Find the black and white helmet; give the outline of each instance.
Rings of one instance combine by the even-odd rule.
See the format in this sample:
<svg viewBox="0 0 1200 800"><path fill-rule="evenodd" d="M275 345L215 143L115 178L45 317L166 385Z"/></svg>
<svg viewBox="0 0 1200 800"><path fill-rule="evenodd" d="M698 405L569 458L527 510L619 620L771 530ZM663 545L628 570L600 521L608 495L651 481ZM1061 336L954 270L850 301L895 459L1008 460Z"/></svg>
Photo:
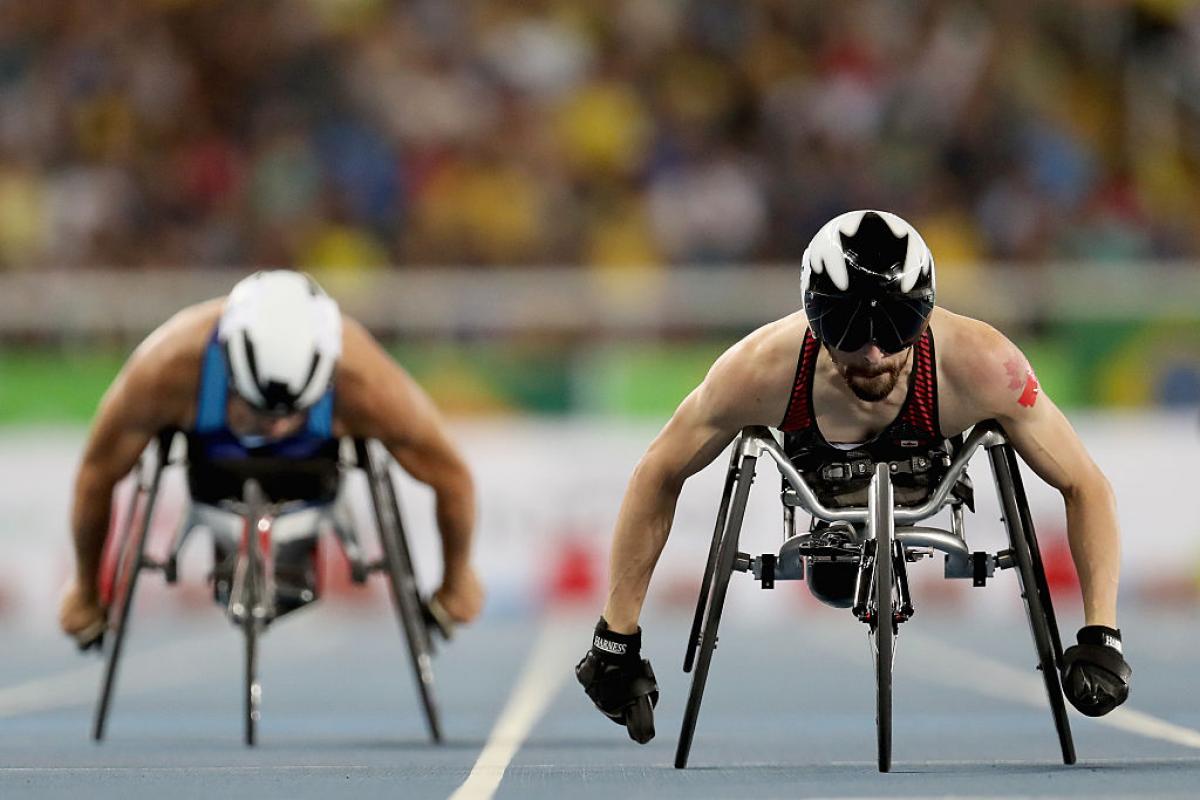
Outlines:
<svg viewBox="0 0 1200 800"><path fill-rule="evenodd" d="M933 257L919 233L907 221L886 211L858 210L837 216L819 229L802 257L802 290L808 322L815 336L830 348L853 352L871 341L887 353L897 353L917 342L935 305L935 274Z"/></svg>
<svg viewBox="0 0 1200 800"><path fill-rule="evenodd" d="M334 367L341 353L342 321L338 306L311 277L299 272L277 270L258 272L240 281L230 292L218 325L218 337L226 352L231 388L244 400L261 411L277 414L293 413L311 406L325 393L332 379Z"/></svg>

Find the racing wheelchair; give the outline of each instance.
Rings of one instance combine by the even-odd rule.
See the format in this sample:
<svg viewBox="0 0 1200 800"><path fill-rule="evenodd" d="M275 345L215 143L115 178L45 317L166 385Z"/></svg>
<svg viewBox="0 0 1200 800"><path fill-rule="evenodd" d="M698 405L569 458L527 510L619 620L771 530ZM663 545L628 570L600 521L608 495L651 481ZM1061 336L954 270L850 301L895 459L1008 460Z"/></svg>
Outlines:
<svg viewBox="0 0 1200 800"><path fill-rule="evenodd" d="M803 580L807 570L811 585L819 570L844 569L853 587L847 603L855 617L867 625L876 679L876 718L879 772L891 770L892 668L898 627L915 613L906 575L908 564L941 550L945 555L945 577L972 579L974 586L983 586L996 569L1015 568L1065 765L1075 764L1076 756L1060 679L1062 647L1016 455L997 422L979 423L946 454L940 481L914 502L896 504L892 477L900 465L882 461L871 468L865 506L827 507L789 458L768 427L745 427L734 443L685 658L684 671L693 675L675 758L676 769L687 765L731 574L736 571L750 573L767 589L780 580ZM779 552L753 557L738 550L740 530L758 459L766 456L775 462L783 479L785 540ZM973 494L962 491L969 459L981 447L987 449L1010 547L995 553L969 551L963 532L963 506ZM916 524L949 507L951 530ZM796 510L812 515L813 527L807 534L797 531Z"/></svg>
<svg viewBox="0 0 1200 800"><path fill-rule="evenodd" d="M141 457L133 476L135 482L122 523L107 544L101 587L108 615L106 632L94 644L102 650L105 664L93 722L92 739L103 740L139 575L146 570L161 572L168 585L177 582L179 555L192 530L205 527L214 535L214 597L232 624L244 634L244 743L256 744L262 691L257 674L259 638L274 620L317 599L316 552L318 532L331 529L348 563L352 582L363 585L372 573L383 573L405 639L431 741L441 743L442 735L432 665L435 632L448 640L453 627L435 601L421 599L386 449L375 440L349 439L330 443L329 457L306 460L258 459L187 464L187 447L174 447L177 431L163 431ZM188 480L193 500L163 559L147 554L147 541L165 468L174 465L190 466ZM365 472L378 533L380 557L368 562L338 491L352 468ZM291 536L277 535L286 528Z"/></svg>

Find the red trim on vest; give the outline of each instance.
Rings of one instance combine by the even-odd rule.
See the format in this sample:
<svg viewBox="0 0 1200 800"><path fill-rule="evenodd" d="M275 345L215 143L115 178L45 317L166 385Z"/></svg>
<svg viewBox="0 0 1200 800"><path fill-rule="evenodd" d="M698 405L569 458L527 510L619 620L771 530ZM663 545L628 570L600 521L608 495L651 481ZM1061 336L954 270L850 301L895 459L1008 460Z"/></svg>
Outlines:
<svg viewBox="0 0 1200 800"><path fill-rule="evenodd" d="M908 423L934 442L941 439L937 414L937 393L934 348L931 332L926 330L913 348L913 382L910 394L899 417L888 428L889 432L897 423ZM782 432L793 432L805 430L815 424L811 406L811 381L820 344L808 329L806 331L798 362L797 372L784 418L778 428Z"/></svg>
<svg viewBox="0 0 1200 800"><path fill-rule="evenodd" d="M913 380L912 395L899 420L909 423L931 438L936 439L940 438L936 416L936 371L931 336L927 330L915 345L913 351L915 375Z"/></svg>
<svg viewBox="0 0 1200 800"><path fill-rule="evenodd" d="M806 330L798 362L797 371L787 409L779 430L784 432L802 430L814 424L810 403L810 382L819 349L819 343L809 330Z"/></svg>

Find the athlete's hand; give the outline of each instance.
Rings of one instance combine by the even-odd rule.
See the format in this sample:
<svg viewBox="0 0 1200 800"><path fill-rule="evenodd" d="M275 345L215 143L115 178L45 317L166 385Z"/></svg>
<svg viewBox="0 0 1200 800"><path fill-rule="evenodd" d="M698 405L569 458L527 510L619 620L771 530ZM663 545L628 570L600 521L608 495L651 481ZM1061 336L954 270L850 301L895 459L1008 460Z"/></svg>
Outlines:
<svg viewBox="0 0 1200 800"><path fill-rule="evenodd" d="M96 592L83 589L74 579L66 589L60 602L59 621L61 629L68 635L74 638L82 651L94 646L98 646L107 627L107 617L105 609L101 605Z"/></svg>
<svg viewBox="0 0 1200 800"><path fill-rule="evenodd" d="M633 634L621 634L609 630L606 621L602 616L595 630L591 648L575 668L576 676L588 696L600 711L616 723L626 727L631 738L642 745L654 738L653 710L657 702L659 694L654 674L649 661L640 657L641 629Z"/></svg>
<svg viewBox="0 0 1200 800"><path fill-rule="evenodd" d="M445 578L442 585L435 593L433 598L442 613L454 624L468 623L474 620L482 610L485 594L482 584L472 568L468 567L464 571Z"/></svg>
<svg viewBox="0 0 1200 800"><path fill-rule="evenodd" d="M1084 626L1077 635L1078 644L1068 648L1063 657L1063 686L1066 697L1081 713L1093 717L1103 716L1127 700L1132 669L1123 658L1120 631L1102 626Z"/></svg>

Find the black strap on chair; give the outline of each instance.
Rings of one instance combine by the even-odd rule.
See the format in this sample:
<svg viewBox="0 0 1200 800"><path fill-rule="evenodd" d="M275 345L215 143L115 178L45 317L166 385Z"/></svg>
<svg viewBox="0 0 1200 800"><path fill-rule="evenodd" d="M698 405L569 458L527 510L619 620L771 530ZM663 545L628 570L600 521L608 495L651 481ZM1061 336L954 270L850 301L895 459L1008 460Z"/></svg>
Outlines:
<svg viewBox="0 0 1200 800"><path fill-rule="evenodd" d="M339 440L335 439L315 457L303 459L252 456L248 458L227 460L207 459L197 456L203 450L189 442L188 486L194 501L215 504L223 500L240 497L242 484L250 477L258 481L270 502L302 501L317 504L331 502L336 498L340 479L338 456Z"/></svg>

